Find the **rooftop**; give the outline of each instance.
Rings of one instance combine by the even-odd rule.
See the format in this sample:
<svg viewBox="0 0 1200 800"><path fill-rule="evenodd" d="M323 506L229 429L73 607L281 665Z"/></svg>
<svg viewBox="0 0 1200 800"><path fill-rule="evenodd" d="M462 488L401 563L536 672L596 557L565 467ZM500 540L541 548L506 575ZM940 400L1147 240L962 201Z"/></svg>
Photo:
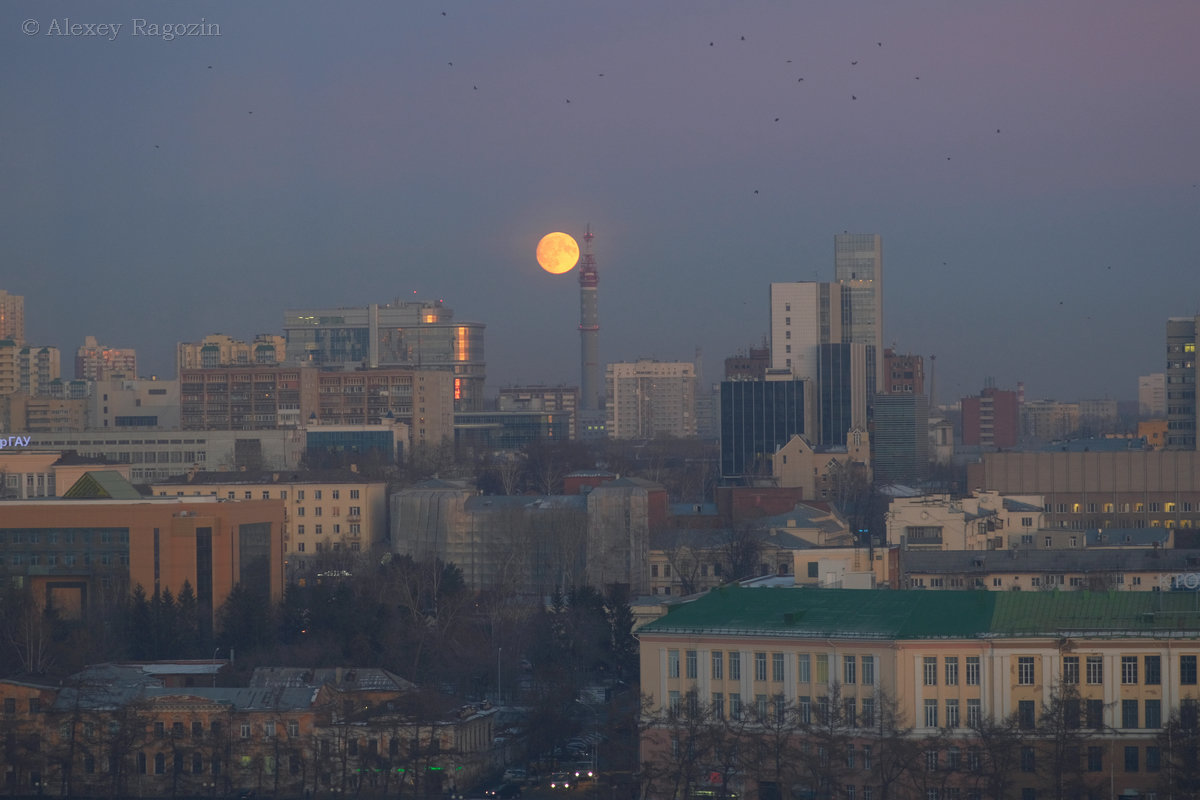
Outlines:
<svg viewBox="0 0 1200 800"><path fill-rule="evenodd" d="M639 635L751 634L769 637L859 639L969 639L1038 636L1171 636L1200 639L1200 605L1194 592L1018 592L824 589L804 588L751 588L727 586L713 590L693 601L672 607L667 615L640 628Z"/></svg>

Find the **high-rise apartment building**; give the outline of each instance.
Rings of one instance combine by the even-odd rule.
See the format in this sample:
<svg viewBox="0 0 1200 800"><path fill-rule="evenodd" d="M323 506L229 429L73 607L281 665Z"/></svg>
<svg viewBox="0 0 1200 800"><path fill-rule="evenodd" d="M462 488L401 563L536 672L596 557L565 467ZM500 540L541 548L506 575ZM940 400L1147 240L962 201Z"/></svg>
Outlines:
<svg viewBox="0 0 1200 800"><path fill-rule="evenodd" d="M484 357L484 324L454 321L452 311L439 302L397 300L387 305L372 304L366 307L286 310L284 326L287 361L320 366L404 367L409 369L445 370L454 376L455 411L480 411L484 409L484 384L486 371Z"/></svg>
<svg viewBox="0 0 1200 800"><path fill-rule="evenodd" d="M843 286L842 301L843 305L842 318L843 330L842 341L868 345L867 354L872 394L885 384L882 359L883 348L882 265L882 252L881 237L876 234L858 234L844 233L835 236L835 278Z"/></svg>
<svg viewBox="0 0 1200 800"><path fill-rule="evenodd" d="M695 401L696 380L695 365L690 362L663 362L652 360L641 360L608 364L606 368L607 403L606 408L606 428L610 438L651 438L662 435L686 437L696 436Z"/></svg>
<svg viewBox="0 0 1200 800"><path fill-rule="evenodd" d="M961 398L963 436L963 444L1004 449L1015 447L1018 439L1019 423L1019 405L1016 391L998 389L992 385L988 385L976 396Z"/></svg>
<svg viewBox="0 0 1200 800"><path fill-rule="evenodd" d="M84 344L77 349L75 360L75 375L77 379L93 381L104 380L118 376L132 378L137 376L136 352L132 349L115 348L98 344L95 336L86 336Z"/></svg>
<svg viewBox="0 0 1200 800"><path fill-rule="evenodd" d="M770 369L789 372L800 379L817 380L817 349L822 344L850 341L844 337L843 318L843 286L837 283L792 282L770 284Z"/></svg>
<svg viewBox="0 0 1200 800"><path fill-rule="evenodd" d="M223 334L218 333L205 336L199 343L177 343L177 370L239 365L283 363L286 359L286 340L282 335L259 334L251 344Z"/></svg>
<svg viewBox="0 0 1200 800"><path fill-rule="evenodd" d="M18 355L19 391L30 396L50 395L52 388L52 384L61 378L61 357L58 347L32 347L27 345L22 347Z"/></svg>
<svg viewBox="0 0 1200 800"><path fill-rule="evenodd" d="M1145 419L1154 419L1165 418L1167 413L1166 392L1166 378L1165 373L1160 372L1138 377L1138 388L1139 416Z"/></svg>
<svg viewBox="0 0 1200 800"><path fill-rule="evenodd" d="M1166 343L1167 359L1165 379L1168 430L1166 448L1176 450L1197 450L1197 406L1196 397L1197 373L1196 348L1197 332L1200 327L1200 316L1192 317L1173 317L1168 319L1166 329Z"/></svg>
<svg viewBox="0 0 1200 800"><path fill-rule="evenodd" d="M1020 407L1020 429L1023 436L1033 440L1052 441L1066 438L1080 430L1080 408L1078 403L1065 403L1050 399L1023 402Z"/></svg>
<svg viewBox="0 0 1200 800"><path fill-rule="evenodd" d="M23 344L25 337L24 314L24 297L19 295L11 295L7 291L0 289L0 340L10 339L19 344Z"/></svg>

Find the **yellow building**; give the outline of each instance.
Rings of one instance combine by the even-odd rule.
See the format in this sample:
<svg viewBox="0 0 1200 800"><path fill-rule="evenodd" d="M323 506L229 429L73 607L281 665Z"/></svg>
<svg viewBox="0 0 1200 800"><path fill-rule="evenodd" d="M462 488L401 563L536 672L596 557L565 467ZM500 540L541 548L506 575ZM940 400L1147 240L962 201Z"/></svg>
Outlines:
<svg viewBox="0 0 1200 800"><path fill-rule="evenodd" d="M1173 721L1195 722L1199 699L1200 624L1193 593L1031 593L875 591L723 587L685 604L639 629L642 691L648 700L642 746L648 796L668 796L672 790L699 797L717 788L746 797L884 796L917 800L987 796L985 777L1005 780L1004 796L1030 798L1067 779L1081 793L1145 795L1156 790L1171 747L1164 732ZM911 760L901 765L887 758L898 747L910 748ZM1000 728L1011 731L1006 744L986 737ZM1002 746L1013 756L1005 770L997 760ZM773 761L759 757L771 750L788 756Z"/></svg>
<svg viewBox="0 0 1200 800"><path fill-rule="evenodd" d="M287 563L289 580L303 577L319 554L338 552L365 553L386 542L388 535L386 481L367 479L352 469L290 472L195 472L151 485L153 494L164 497L215 497L226 501L281 500L284 505L283 550Z"/></svg>
<svg viewBox="0 0 1200 800"><path fill-rule="evenodd" d="M785 488L802 487L806 500L830 500L835 498L839 479L854 473L869 483L871 479L869 433L857 427L848 431L846 448L833 451L816 452L804 437L795 435L772 456L772 475L776 477L778 486Z"/></svg>

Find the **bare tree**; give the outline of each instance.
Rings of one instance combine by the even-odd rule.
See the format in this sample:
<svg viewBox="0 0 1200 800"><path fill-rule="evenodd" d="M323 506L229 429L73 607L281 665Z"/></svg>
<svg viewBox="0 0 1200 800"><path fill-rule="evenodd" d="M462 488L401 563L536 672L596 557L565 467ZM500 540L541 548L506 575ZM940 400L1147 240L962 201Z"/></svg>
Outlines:
<svg viewBox="0 0 1200 800"><path fill-rule="evenodd" d="M722 576L727 580L734 581L757 576L761 573L763 549L763 531L746 524L741 524L729 530L725 539L720 546L719 553L722 569Z"/></svg>
<svg viewBox="0 0 1200 800"><path fill-rule="evenodd" d="M1057 800L1086 796L1099 787L1087 772L1085 758L1087 745L1096 738L1083 725L1081 701L1077 688L1071 684L1051 686L1049 698L1042 706L1038 721L1037 749L1042 757L1038 761L1038 770L1044 788L1049 796Z"/></svg>
<svg viewBox="0 0 1200 800"><path fill-rule="evenodd" d="M1009 797L1019 768L1020 750L1023 738L1015 714L998 720L990 716L982 718L971 726L972 740L968 750L967 769L970 774L968 780L983 796L992 800L1004 800Z"/></svg>

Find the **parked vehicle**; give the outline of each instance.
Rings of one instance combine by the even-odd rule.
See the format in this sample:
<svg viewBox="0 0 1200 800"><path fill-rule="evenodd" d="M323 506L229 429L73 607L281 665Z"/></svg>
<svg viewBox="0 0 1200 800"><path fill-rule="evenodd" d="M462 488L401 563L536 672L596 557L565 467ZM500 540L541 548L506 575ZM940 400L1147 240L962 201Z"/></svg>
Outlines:
<svg viewBox="0 0 1200 800"><path fill-rule="evenodd" d="M519 784L510 781L488 789L484 793L486 797L493 798L497 800L512 800L521 796L522 790Z"/></svg>

